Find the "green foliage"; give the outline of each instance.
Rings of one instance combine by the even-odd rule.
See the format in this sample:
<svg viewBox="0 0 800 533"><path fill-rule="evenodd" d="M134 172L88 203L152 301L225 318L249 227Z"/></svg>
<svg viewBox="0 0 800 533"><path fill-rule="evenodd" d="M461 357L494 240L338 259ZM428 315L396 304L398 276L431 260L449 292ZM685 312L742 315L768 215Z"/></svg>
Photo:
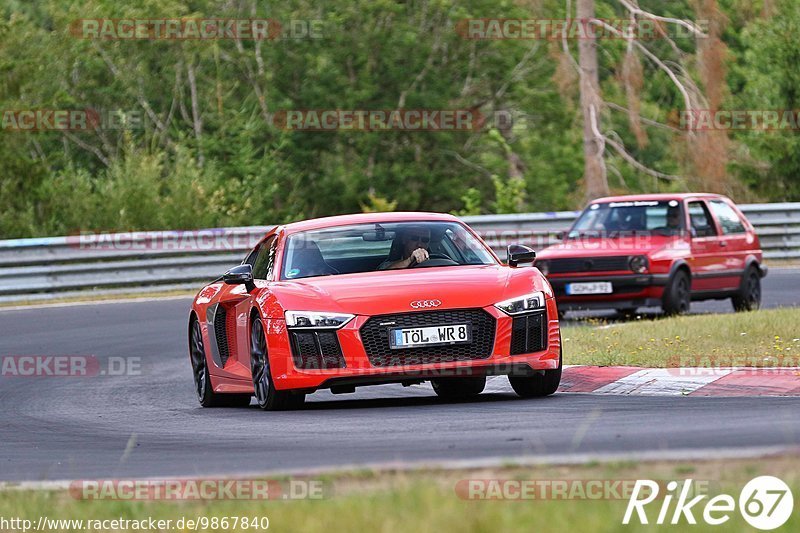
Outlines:
<svg viewBox="0 0 800 533"><path fill-rule="evenodd" d="M482 196L480 190L470 186L465 192L461 199L464 205L463 208L452 213L459 216L481 215L481 210Z"/></svg>
<svg viewBox="0 0 800 533"><path fill-rule="evenodd" d="M366 213L385 212L391 212L395 210L397 205L397 201L391 201L383 197L378 196L371 191L368 195L368 199L367 203L361 203L362 212Z"/></svg>
<svg viewBox="0 0 800 533"><path fill-rule="evenodd" d="M744 27L741 36L743 51L739 61L735 63L733 77L740 84L741 92L733 98L731 107L735 109L770 110L794 110L795 114L800 107L800 72L797 67L800 63L800 46L797 39L800 34L800 4L795 0L778 0L775 6L776 12L772 17L755 19ZM738 133L737 138L743 145L741 149L745 156L733 163L743 180L762 196L780 201L797 200L800 196L800 139L797 132L800 125L792 129L779 129L771 131L748 131Z"/></svg>
<svg viewBox="0 0 800 533"><path fill-rule="evenodd" d="M281 223L302 218L368 210L397 209L471 213L575 209L582 200L582 128L576 82L564 76L560 42L518 40L466 40L453 30L459 19L484 17L557 19L564 16L564 3L558 0L521 3L509 0L425 1L360 0L320 3L302 0L275 3L211 0L150 0L129 4L107 0L10 1L0 7L0 110L93 108L106 113L118 110L132 121L129 128L108 127L86 132L0 132L0 238L60 234L86 229L145 229ZM759 19L760 7L743 8L744 0L719 0L732 22L723 35L732 52L730 107L796 108L798 3L780 0L771 19ZM76 38L69 30L76 19L109 18L231 17L322 21L322 38L283 38L267 41L93 40ZM488 119L477 131L289 131L272 124L272 113L297 109L389 110L404 109L474 109ZM736 136L737 174L765 199L800 199L800 143L794 135L746 133ZM647 126L648 145L638 146L626 113L608 107L602 114L603 130L615 132L638 160L665 173L683 174L686 170L679 134ZM682 108L681 95L661 70L643 60L645 82L640 95L642 116L669 123L670 111ZM601 88L605 99L625 107L625 93L617 72L627 46L621 39L600 42ZM614 156L608 158L612 188L621 192L663 190L681 186L655 181ZM668 16L695 19L691 1L644 7ZM624 14L616 0L597 0L597 16L611 18ZM657 41L647 45L664 58L673 53L670 43ZM693 40L677 40L695 70Z"/></svg>
<svg viewBox="0 0 800 533"><path fill-rule="evenodd" d="M521 179L511 178L503 179L496 175L492 175L492 180L495 190L494 212L500 214L515 213L520 212L520 206L524 204L525 190L525 182Z"/></svg>

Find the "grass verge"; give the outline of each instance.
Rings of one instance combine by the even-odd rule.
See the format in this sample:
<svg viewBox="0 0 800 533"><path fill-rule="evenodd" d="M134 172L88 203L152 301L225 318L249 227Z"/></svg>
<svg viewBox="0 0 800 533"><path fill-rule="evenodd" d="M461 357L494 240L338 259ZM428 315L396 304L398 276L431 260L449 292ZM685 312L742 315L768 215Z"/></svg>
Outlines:
<svg viewBox="0 0 800 533"><path fill-rule="evenodd" d="M154 289L153 291L143 292L117 293L104 293L94 294L88 291L86 293L63 297L59 297L47 299L31 299L8 301L0 302L0 309L6 308L23 307L44 307L56 304L110 302L161 298L184 297L193 297L197 292L197 290L185 290L181 289L158 291Z"/></svg>
<svg viewBox="0 0 800 533"><path fill-rule="evenodd" d="M800 366L800 308L781 308L745 313L717 314L638 320L625 323L605 324L599 321L592 325L584 325L563 329L564 363L608 366L613 365L656 367L674 366L676 361L681 361L684 366L696 366L686 363L696 360L717 366Z"/></svg>
<svg viewBox="0 0 800 533"><path fill-rule="evenodd" d="M788 484L795 495L800 495L800 464L795 456L778 456L769 458L705 461L637 463L593 463L575 466L515 467L474 470L430 470L387 472L363 471L316 477L326 487L322 500L236 500L199 502L77 500L65 491L34 491L8 490L0 492L0 518L14 517L37 521L42 514L52 519L111 520L119 518L137 520L149 518L177 521L181 518L228 517L269 518L269 530L310 532L355 531L405 532L414 531L641 531L649 528L638 523L626 526L621 523L628 501L634 479L650 479L660 482L663 492L668 481L694 480L694 486L709 495L693 511L699 525L690 527L694 531L720 531L703 523L702 508L710 497L724 493L737 499L747 481L760 475L775 475ZM551 488L529 491L525 499L469 499L469 492L456 489L465 486L468 480L510 480ZM744 530L748 527L738 511L734 511L723 530ZM660 497L646 508L650 522L655 521L663 501ZM800 513L795 512L781 530L800 530ZM196 528L200 531L255 531L251 528L233 527ZM678 526L665 525L658 528L670 531L687 530L685 518ZM590 483L602 482L602 491L588 489ZM88 531L84 529L61 527L59 531ZM568 483L569 490L559 492L556 487ZM672 498L670 517L677 498ZM472 494L485 494L480 490Z"/></svg>

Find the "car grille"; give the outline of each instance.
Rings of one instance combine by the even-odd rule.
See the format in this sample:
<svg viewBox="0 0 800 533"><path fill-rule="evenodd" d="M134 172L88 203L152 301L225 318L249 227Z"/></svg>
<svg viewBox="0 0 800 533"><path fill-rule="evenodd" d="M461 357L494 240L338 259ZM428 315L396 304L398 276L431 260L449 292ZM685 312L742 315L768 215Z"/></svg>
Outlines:
<svg viewBox="0 0 800 533"><path fill-rule="evenodd" d="M367 320L360 330L360 336L370 363L377 367L438 363L484 359L491 355L495 336L495 318L482 309L460 309L406 313L374 316ZM395 349L390 348L389 333L391 329L411 327L434 326L469 323L472 328L472 343Z"/></svg>
<svg viewBox="0 0 800 533"><path fill-rule="evenodd" d="M606 271L630 270L629 263L629 256L612 256L610 257L574 258L564 258L548 260L549 273L554 274L577 272Z"/></svg>
<svg viewBox="0 0 800 533"><path fill-rule="evenodd" d="M512 334L510 350L510 355L514 355L544 351L547 347L547 317L546 312L538 312L522 316L514 317L512 324Z"/></svg>
<svg viewBox="0 0 800 533"><path fill-rule="evenodd" d="M326 330L300 330L294 331L290 330L291 349L294 363L297 368L305 370L312 369L343 368L345 363L336 331Z"/></svg>

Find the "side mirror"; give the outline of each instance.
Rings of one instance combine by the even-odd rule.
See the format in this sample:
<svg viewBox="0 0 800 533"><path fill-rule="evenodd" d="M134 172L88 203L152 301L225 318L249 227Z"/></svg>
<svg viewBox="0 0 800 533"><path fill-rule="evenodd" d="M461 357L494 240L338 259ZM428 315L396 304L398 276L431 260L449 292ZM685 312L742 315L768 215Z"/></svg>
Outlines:
<svg viewBox="0 0 800 533"><path fill-rule="evenodd" d="M248 292L250 292L255 289L252 267L250 264L242 264L227 271L222 278L224 283L230 285L237 285L244 284Z"/></svg>
<svg viewBox="0 0 800 533"><path fill-rule="evenodd" d="M507 247L508 266L515 267L522 263L533 263L536 257L535 251L531 248L523 245L516 244L512 244Z"/></svg>
<svg viewBox="0 0 800 533"><path fill-rule="evenodd" d="M567 232L565 231L558 231L553 234L553 236L556 240L561 241L565 239Z"/></svg>

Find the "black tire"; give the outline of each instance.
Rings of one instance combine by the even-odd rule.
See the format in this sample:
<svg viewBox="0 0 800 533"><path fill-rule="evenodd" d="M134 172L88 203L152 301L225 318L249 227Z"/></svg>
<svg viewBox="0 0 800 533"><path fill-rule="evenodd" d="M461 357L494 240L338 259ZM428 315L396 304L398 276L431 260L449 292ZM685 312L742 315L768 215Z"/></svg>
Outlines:
<svg viewBox="0 0 800 533"><path fill-rule="evenodd" d="M197 320L193 320L190 331L189 348L196 392L199 403L204 407L244 407L250 404L251 394L225 394L215 393L212 387L200 324Z"/></svg>
<svg viewBox="0 0 800 533"><path fill-rule="evenodd" d="M271 411L296 409L303 405L305 398L305 393L294 393L290 391L280 391L275 389L271 374L266 345L266 340L261 319L255 315L251 323L250 334L251 369L254 386L254 394L258 406L262 409Z"/></svg>
<svg viewBox="0 0 800 533"><path fill-rule="evenodd" d="M475 376L477 377L447 378L433 379L431 382L434 390L439 397L445 399L464 399L478 395L485 389L486 380L486 376Z"/></svg>
<svg viewBox="0 0 800 533"><path fill-rule="evenodd" d="M683 269L679 269L669 281L664 291L662 307L665 314L669 316L684 315L689 313L691 304L691 282L689 274Z"/></svg>
<svg viewBox="0 0 800 533"><path fill-rule="evenodd" d="M740 312L759 310L761 304L761 276L759 271L755 266L751 266L744 272L738 293L732 297L732 303L735 311Z"/></svg>
<svg viewBox="0 0 800 533"><path fill-rule="evenodd" d="M517 376L509 375L508 378L511 386L517 395L523 398L533 398L549 396L556 392L560 383L562 373L563 359L563 347L559 355L559 363L557 369L544 371L530 376Z"/></svg>

